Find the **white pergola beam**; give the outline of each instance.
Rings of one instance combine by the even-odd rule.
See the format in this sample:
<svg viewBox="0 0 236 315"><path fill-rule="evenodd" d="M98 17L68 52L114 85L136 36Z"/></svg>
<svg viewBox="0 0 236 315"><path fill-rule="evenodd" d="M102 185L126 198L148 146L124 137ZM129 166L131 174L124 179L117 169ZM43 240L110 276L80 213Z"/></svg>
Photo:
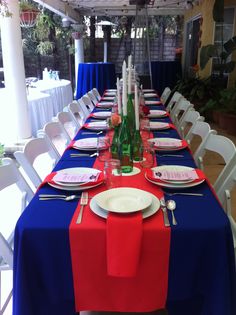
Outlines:
<svg viewBox="0 0 236 315"><path fill-rule="evenodd" d="M125 16L123 15L130 16L135 16L136 14L136 10L129 10L125 11L121 9L110 9L94 8L93 10L89 9L84 9L80 8L79 11L81 15L90 16L108 15L109 16ZM149 16L168 15L183 15L184 13L184 9L168 8L161 9L153 8L148 9L148 14ZM138 14L141 15L145 13L144 9L141 9Z"/></svg>
<svg viewBox="0 0 236 315"><path fill-rule="evenodd" d="M39 4L53 12L63 17L68 18L68 20L69 20L74 23L78 23L80 20L80 14L72 7L66 3L59 0L35 0L33 1Z"/></svg>

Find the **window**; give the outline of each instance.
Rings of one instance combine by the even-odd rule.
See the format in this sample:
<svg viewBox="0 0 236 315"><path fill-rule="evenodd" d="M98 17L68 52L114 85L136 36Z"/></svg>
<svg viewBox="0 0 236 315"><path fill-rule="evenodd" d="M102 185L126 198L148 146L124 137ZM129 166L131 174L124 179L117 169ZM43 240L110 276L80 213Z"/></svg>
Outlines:
<svg viewBox="0 0 236 315"><path fill-rule="evenodd" d="M234 28L234 26L235 8L231 7L232 8L225 8L224 11L224 23L215 23L215 28L214 45L216 45L218 49L218 53L220 54L222 50L222 45L227 41L233 36ZM220 58L213 58L212 70L212 74L216 74L220 73L216 70L216 64L217 66L220 62ZM228 76L228 75L224 74L227 86ZM229 60L227 61L230 61L230 57Z"/></svg>

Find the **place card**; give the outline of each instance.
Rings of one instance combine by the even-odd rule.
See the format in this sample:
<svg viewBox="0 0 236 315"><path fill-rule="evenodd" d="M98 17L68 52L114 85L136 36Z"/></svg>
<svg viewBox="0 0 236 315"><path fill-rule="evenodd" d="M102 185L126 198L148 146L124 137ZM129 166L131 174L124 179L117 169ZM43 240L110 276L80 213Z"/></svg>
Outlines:
<svg viewBox="0 0 236 315"><path fill-rule="evenodd" d="M53 181L57 182L66 183L80 183L89 182L93 182L97 181L100 173L99 171L97 174L92 173L78 174L71 174L58 172L53 178Z"/></svg>
<svg viewBox="0 0 236 315"><path fill-rule="evenodd" d="M199 178L195 170L187 170L183 171L175 170L162 170L164 171L159 172L161 171L155 172L154 170L153 174L154 178L163 180L176 181L181 181L194 180Z"/></svg>

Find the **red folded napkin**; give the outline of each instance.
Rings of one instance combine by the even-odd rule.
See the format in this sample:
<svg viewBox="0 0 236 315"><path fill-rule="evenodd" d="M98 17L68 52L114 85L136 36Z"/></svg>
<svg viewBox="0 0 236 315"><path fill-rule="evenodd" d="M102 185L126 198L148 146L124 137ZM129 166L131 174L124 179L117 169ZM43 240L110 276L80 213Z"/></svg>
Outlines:
<svg viewBox="0 0 236 315"><path fill-rule="evenodd" d="M107 247L107 271L109 276L120 277L131 277L135 276L139 264L141 244L143 228L142 227L142 211L137 212L128 214L120 214L109 212L107 219L106 229Z"/></svg>
<svg viewBox="0 0 236 315"><path fill-rule="evenodd" d="M152 169L148 169L146 172L146 174L147 178L158 183L159 181L159 183L163 183L164 181L160 178L156 178L153 173L153 170ZM199 182L206 178L205 174L199 169L195 169L196 172L198 176L198 178L193 180L192 182L195 183ZM174 184L174 181L173 182Z"/></svg>

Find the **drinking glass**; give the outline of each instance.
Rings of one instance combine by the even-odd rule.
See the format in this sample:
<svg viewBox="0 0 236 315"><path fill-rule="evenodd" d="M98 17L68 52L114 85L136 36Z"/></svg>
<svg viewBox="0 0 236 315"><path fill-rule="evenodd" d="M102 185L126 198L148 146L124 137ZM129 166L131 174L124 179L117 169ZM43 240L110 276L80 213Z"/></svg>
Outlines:
<svg viewBox="0 0 236 315"><path fill-rule="evenodd" d="M107 160L111 158L111 154L110 147L111 147L110 138L108 137L98 137L97 140L97 146L98 158L101 162L105 162Z"/></svg>
<svg viewBox="0 0 236 315"><path fill-rule="evenodd" d="M104 164L104 168L105 182L108 189L116 188L121 186L122 175L121 166L120 160L114 159L107 159Z"/></svg>
<svg viewBox="0 0 236 315"><path fill-rule="evenodd" d="M141 161L140 162L141 167L144 168L150 168L154 166L155 151L154 150L153 143L149 142L143 144L143 160Z"/></svg>
<svg viewBox="0 0 236 315"><path fill-rule="evenodd" d="M148 139L150 138L150 122L148 118L142 118L140 121L140 134L144 144L146 144Z"/></svg>

